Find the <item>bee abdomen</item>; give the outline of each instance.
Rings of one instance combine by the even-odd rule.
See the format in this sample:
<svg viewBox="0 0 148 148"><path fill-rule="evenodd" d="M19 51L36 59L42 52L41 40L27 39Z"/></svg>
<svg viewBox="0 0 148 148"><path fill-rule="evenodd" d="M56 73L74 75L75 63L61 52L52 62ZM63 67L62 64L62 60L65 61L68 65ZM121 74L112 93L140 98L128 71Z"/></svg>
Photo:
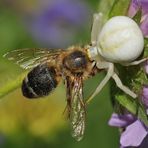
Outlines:
<svg viewBox="0 0 148 148"><path fill-rule="evenodd" d="M28 73L27 77L23 80L22 87L22 92L25 97L30 98L37 98L41 97L46 96L53 90L57 87L58 82L56 78L57 76L56 72L54 68L55 67L48 67L45 63L44 65L40 65L36 67L30 72Z"/></svg>

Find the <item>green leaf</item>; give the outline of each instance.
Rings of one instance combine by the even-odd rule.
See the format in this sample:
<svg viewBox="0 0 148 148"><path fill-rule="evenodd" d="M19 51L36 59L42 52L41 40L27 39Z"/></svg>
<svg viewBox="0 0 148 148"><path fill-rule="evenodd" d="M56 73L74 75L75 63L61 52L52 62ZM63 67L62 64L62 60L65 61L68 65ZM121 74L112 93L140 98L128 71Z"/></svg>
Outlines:
<svg viewBox="0 0 148 148"><path fill-rule="evenodd" d="M131 99L125 95L119 95L114 98L124 107L130 112L135 115L142 121L143 121L144 124L148 126L148 120L145 110L142 106L143 105L141 105L136 101L138 100Z"/></svg>
<svg viewBox="0 0 148 148"><path fill-rule="evenodd" d="M114 0L113 6L112 7L109 13L109 18L115 16L123 15L127 15L128 8L130 3L130 0Z"/></svg>
<svg viewBox="0 0 148 148"><path fill-rule="evenodd" d="M114 16L123 15L127 15L128 8L130 3L130 0L101 0L99 3L98 11L103 13L104 17L103 23L104 22L109 18Z"/></svg>
<svg viewBox="0 0 148 148"><path fill-rule="evenodd" d="M144 43L144 56L147 57L148 55L148 38L145 38Z"/></svg>
<svg viewBox="0 0 148 148"><path fill-rule="evenodd" d="M26 75L27 73L28 72L24 72L17 77L17 78L7 81L6 84L1 87L0 88L0 98L4 97L6 95L17 88L20 87L20 86L22 82L22 81Z"/></svg>
<svg viewBox="0 0 148 148"><path fill-rule="evenodd" d="M142 11L140 9L133 18L136 22L137 24L141 24L140 23L142 16Z"/></svg>
<svg viewBox="0 0 148 148"><path fill-rule="evenodd" d="M111 9L113 5L114 1L115 0L100 0L99 3L98 11L102 13L103 13L104 19L104 21L108 19L108 16Z"/></svg>

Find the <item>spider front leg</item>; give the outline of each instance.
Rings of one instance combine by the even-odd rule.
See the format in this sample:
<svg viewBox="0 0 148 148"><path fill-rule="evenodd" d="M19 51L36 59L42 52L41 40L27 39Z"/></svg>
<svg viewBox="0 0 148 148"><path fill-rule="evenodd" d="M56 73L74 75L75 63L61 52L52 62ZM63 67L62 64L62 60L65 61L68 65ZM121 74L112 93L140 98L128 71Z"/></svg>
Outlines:
<svg viewBox="0 0 148 148"><path fill-rule="evenodd" d="M115 73L114 68L114 64L109 62L101 61L102 62L97 62L96 66L98 67L96 68L102 69L106 69L107 71L107 73L105 77L97 87L93 94L92 94L86 102L88 103L99 93L109 80L111 77L115 80L116 85L123 91L127 94L131 96L132 98L136 98L137 96L136 94L127 87L124 85L123 84L117 74Z"/></svg>
<svg viewBox="0 0 148 148"><path fill-rule="evenodd" d="M101 30L102 26L102 20L103 14L101 13L95 13L93 16L93 21L91 35L91 42L92 46L96 46L98 40L98 36Z"/></svg>
<svg viewBox="0 0 148 148"><path fill-rule="evenodd" d="M103 69L107 69L107 73L105 77L97 87L93 94L92 94L86 102L88 103L99 93L109 80L112 76L114 72L114 67L113 63L108 63L110 62L101 61L103 62L97 62L96 66L98 67L96 68Z"/></svg>

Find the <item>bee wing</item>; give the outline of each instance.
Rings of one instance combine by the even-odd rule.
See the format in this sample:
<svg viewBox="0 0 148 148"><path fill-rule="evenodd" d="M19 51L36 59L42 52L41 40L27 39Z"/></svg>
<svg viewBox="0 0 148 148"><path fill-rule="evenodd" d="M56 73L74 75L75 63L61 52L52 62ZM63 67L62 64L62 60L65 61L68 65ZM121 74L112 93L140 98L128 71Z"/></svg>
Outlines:
<svg viewBox="0 0 148 148"><path fill-rule="evenodd" d="M41 63L43 62L52 60L52 59L57 57L57 56L62 53L60 52L66 51L62 49L45 49L37 48L39 49L34 48L30 49L32 48L27 48L23 49L19 49L8 52L4 55L2 56L5 57L9 60L13 61L17 64L24 69L29 69L35 67Z"/></svg>
<svg viewBox="0 0 148 148"><path fill-rule="evenodd" d="M67 102L69 114L69 119L71 124L72 132L72 136L78 141L79 141L83 138L85 127L86 114L85 109L85 105L83 95L82 77L79 77L77 76L71 79L69 76L66 80L67 90Z"/></svg>

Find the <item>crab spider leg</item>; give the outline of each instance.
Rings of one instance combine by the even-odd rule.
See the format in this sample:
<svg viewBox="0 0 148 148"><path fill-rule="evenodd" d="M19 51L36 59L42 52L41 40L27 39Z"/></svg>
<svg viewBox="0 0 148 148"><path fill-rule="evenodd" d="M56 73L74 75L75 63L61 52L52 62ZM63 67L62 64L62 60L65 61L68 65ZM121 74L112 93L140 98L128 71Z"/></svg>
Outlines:
<svg viewBox="0 0 148 148"><path fill-rule="evenodd" d="M92 46L96 46L98 38L98 35L102 27L102 20L103 14L101 13L95 13L93 16L93 21L91 35L91 42Z"/></svg>
<svg viewBox="0 0 148 148"><path fill-rule="evenodd" d="M114 71L114 65L112 63L106 62L98 62L97 65L98 68L101 69L107 69L107 73L105 77L98 86L94 92L89 98L86 102L88 103L99 93L109 80L112 76Z"/></svg>
<svg viewBox="0 0 148 148"><path fill-rule="evenodd" d="M148 58L143 58L143 59L136 61L134 61L130 63L123 64L121 65L127 66L138 65L142 63L143 62L147 61L148 59Z"/></svg>
<svg viewBox="0 0 148 148"><path fill-rule="evenodd" d="M135 98L138 96L127 87L123 85L120 79L116 73L114 71L114 65L113 63L105 62L98 62L97 65L98 68L101 69L107 69L107 73L105 77L98 86L94 92L89 98L86 102L88 103L99 93L109 80L111 77L115 80L117 86L127 94L134 98Z"/></svg>
<svg viewBox="0 0 148 148"><path fill-rule="evenodd" d="M116 73L114 73L112 77L115 81L117 86L123 91L127 94L131 96L132 98L136 98L138 96L133 92L129 89L129 88L122 84L121 80L120 79Z"/></svg>

